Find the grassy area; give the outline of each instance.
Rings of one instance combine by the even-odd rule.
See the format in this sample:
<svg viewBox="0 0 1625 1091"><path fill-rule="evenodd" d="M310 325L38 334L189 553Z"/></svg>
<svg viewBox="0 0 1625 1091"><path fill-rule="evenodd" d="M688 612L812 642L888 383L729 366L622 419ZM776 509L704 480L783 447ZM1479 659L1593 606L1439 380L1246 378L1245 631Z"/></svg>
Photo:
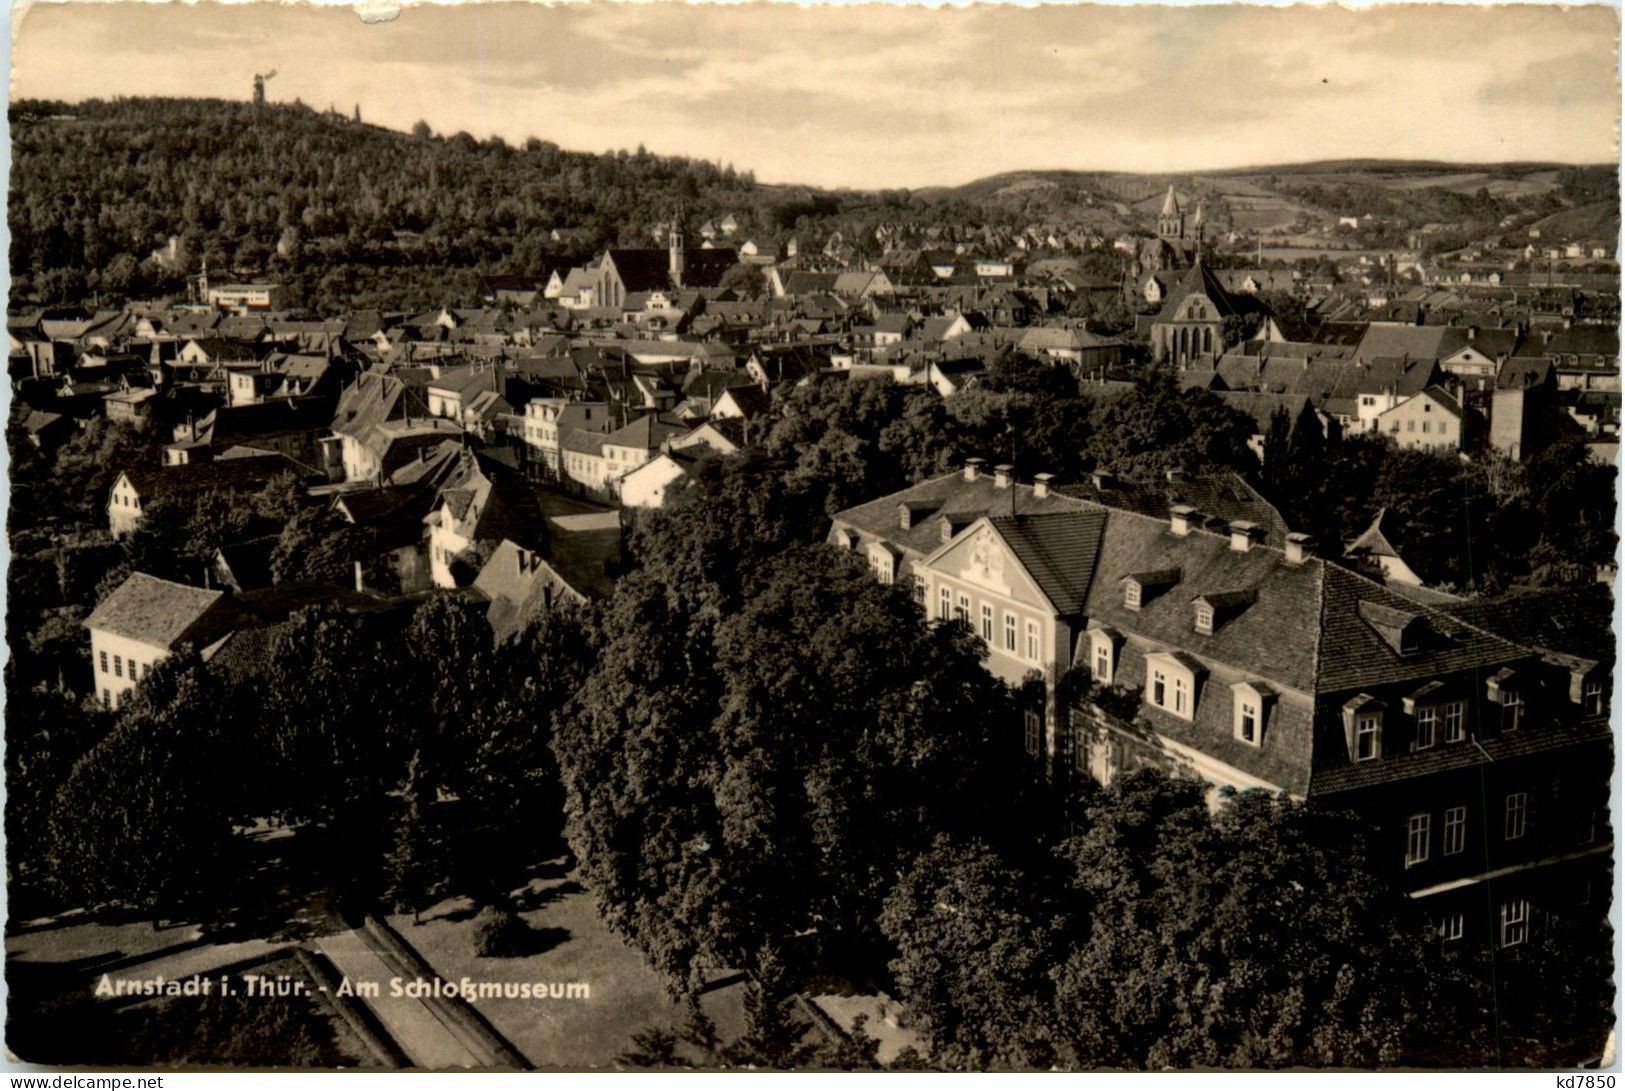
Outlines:
<svg viewBox="0 0 1625 1091"><path fill-rule="evenodd" d="M423 924L413 925L411 914L389 917L390 923L444 979L501 982L585 983L590 990L587 999L487 999L476 1005L493 1026L538 1068L610 1068L630 1045L633 1034L653 1026L665 1026L681 1020L681 1008L668 998L660 980L637 951L609 932L598 916L590 895L569 875L534 881L518 901L524 919L537 931L533 953L517 958L486 958L475 955L472 940L473 905L457 901L423 914ZM742 986L736 985L706 993L702 1003L726 1040L743 1032Z"/></svg>
<svg viewBox="0 0 1625 1091"><path fill-rule="evenodd" d="M6 939L7 962L89 966L152 954L196 940L201 932L194 924L157 928L148 920L110 920L78 915L66 915L51 922L12 923Z"/></svg>

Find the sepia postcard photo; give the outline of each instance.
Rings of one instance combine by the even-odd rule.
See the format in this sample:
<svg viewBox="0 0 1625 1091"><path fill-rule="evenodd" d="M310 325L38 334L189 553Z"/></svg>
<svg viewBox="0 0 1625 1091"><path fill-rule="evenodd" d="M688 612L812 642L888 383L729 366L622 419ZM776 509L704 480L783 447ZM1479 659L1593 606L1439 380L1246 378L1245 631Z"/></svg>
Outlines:
<svg viewBox="0 0 1625 1091"><path fill-rule="evenodd" d="M1569 1071L1616 1067L1615 637L1620 416L1620 13L1617 6L860 5L40 3L11 13L5 751L5 1047L12 1069L1011 1072L1281 1070Z"/></svg>

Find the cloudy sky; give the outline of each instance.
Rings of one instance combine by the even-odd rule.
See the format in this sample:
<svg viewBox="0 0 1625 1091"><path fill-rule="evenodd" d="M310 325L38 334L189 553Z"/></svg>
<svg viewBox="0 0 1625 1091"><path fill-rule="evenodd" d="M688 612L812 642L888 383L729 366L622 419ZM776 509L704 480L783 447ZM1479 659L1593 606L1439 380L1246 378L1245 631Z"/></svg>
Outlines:
<svg viewBox="0 0 1625 1091"><path fill-rule="evenodd" d="M632 147L725 160L768 181L868 187L952 184L1015 168L1060 168L1177 171L1347 156L1599 162L1617 158L1619 15L1613 7L1376 6L1363 9L1087 6L932 8L883 5L828 7L484 3L405 7L393 21L365 24L353 9L271 4L83 3L36 3L14 21L13 97L75 98L149 94L249 98L253 73L277 69L270 96L349 112L358 102L366 119L402 129L423 118L438 132L544 138L579 151Z"/></svg>

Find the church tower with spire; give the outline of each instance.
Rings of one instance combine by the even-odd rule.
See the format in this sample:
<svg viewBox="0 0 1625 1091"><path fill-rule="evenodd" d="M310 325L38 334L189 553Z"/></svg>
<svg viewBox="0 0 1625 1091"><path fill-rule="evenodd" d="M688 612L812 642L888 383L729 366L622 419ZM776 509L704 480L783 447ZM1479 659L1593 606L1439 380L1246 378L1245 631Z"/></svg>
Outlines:
<svg viewBox="0 0 1625 1091"><path fill-rule="evenodd" d="M673 216L668 240L669 262L669 276L672 289L682 289L685 263L684 243L681 227L681 214Z"/></svg>
<svg viewBox="0 0 1625 1091"><path fill-rule="evenodd" d="M1158 222L1158 233L1160 238L1176 240L1183 239L1185 231L1184 216L1178 201L1173 184L1170 184L1165 197Z"/></svg>

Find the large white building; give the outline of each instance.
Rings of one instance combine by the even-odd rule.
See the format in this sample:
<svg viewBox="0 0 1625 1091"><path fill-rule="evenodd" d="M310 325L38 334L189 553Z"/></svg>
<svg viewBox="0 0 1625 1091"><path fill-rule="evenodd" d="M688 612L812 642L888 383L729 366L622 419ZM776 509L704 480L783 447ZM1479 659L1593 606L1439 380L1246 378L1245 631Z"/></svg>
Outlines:
<svg viewBox="0 0 1625 1091"><path fill-rule="evenodd" d="M98 605L84 624L90 633L92 665L97 695L105 706L115 709L157 663L185 644L205 644L227 634L213 631L209 621L221 613L219 606L224 592L175 583L139 572L132 574Z"/></svg>

